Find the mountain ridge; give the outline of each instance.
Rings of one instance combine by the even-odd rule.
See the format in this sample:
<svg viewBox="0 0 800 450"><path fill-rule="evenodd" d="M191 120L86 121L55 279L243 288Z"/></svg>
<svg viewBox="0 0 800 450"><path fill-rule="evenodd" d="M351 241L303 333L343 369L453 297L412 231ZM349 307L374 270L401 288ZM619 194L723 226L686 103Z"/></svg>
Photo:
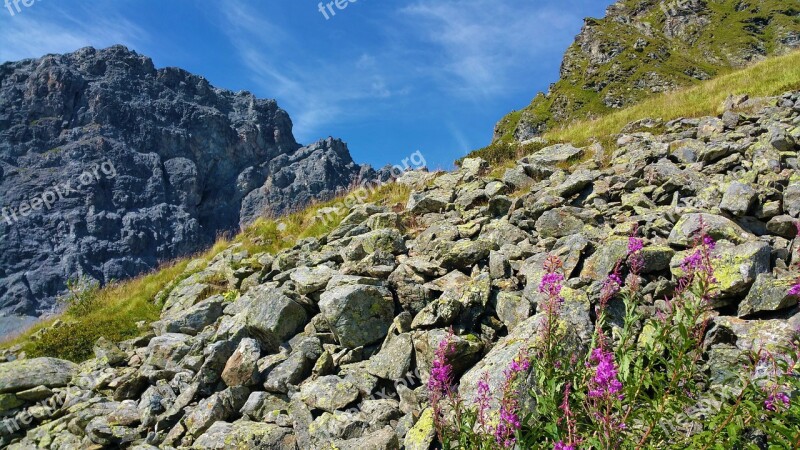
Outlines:
<svg viewBox="0 0 800 450"><path fill-rule="evenodd" d="M495 127L493 142L520 142L541 136L546 130L578 120L595 117L635 103L653 94L691 85L770 56L784 54L800 46L800 2L741 0L677 0L668 2L653 0L619 0L607 8L606 16L600 19L587 18L574 43L566 50L561 67L559 80L551 85L547 93L539 93L527 107L504 116Z"/></svg>
<svg viewBox="0 0 800 450"><path fill-rule="evenodd" d="M84 48L72 53L0 64L0 186L5 219L0 224L0 298L0 314L36 314L52 307L69 279L82 278L103 283L128 278L156 267L160 263L210 247L220 233L235 231L262 215L278 215L313 201L331 197L360 180L376 176L374 169L354 163L344 142L330 137L304 147L294 140L290 116L272 100L215 88L204 78L175 67L156 69L152 60L120 45L104 49ZM102 163L115 169L113 178L99 173L78 195L60 196L42 205L41 199L53 186L73 182Z"/></svg>

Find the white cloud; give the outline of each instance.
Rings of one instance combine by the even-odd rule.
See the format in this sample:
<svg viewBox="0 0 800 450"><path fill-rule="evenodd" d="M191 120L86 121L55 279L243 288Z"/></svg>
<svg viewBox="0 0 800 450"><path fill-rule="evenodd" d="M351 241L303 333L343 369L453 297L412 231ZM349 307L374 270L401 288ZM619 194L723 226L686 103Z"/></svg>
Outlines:
<svg viewBox="0 0 800 450"><path fill-rule="evenodd" d="M340 58L323 59L315 58L307 52L281 28L253 9L239 3L225 5L221 10L226 19L223 28L244 64L252 73L252 80L269 96L277 98L281 106L289 111L293 119L295 132L299 141L304 142L321 137L318 130L329 123L359 116L369 113L368 100L388 99L394 96L408 94L408 89L393 90L373 55L364 52L352 61Z"/></svg>
<svg viewBox="0 0 800 450"><path fill-rule="evenodd" d="M499 2L492 0L476 0L469 2L454 0L419 0L401 9L402 16L406 19L405 25L422 38L439 49L444 69L433 74L458 95L476 98L491 96L508 90L516 71L520 71L537 60L544 52L553 52L553 41L570 40L575 25L581 18L568 12L554 10L538 2L522 1Z"/></svg>
<svg viewBox="0 0 800 450"><path fill-rule="evenodd" d="M148 35L141 28L124 18L116 15L105 15L89 8L79 11L59 9L54 2L46 3L37 3L12 17L10 14L0 19L0 61L9 61L39 57L45 54L70 52L85 46L105 47L116 44L120 44L135 47L148 40Z"/></svg>

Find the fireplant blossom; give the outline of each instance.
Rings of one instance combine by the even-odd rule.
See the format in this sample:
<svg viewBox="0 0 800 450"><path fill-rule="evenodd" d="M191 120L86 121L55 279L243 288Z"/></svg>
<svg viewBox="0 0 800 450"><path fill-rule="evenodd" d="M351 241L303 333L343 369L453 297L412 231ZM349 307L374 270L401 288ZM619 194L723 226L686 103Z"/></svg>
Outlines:
<svg viewBox="0 0 800 450"><path fill-rule="evenodd" d="M484 372L478 383L477 398L474 400L478 408L478 422L484 431L491 431L488 425L488 414L490 406L490 397L489 374L488 372Z"/></svg>
<svg viewBox="0 0 800 450"><path fill-rule="evenodd" d="M562 441L560 441L555 443L553 450L576 450L576 447L572 445L566 444Z"/></svg>
<svg viewBox="0 0 800 450"><path fill-rule="evenodd" d="M786 393L780 392L776 392L778 393L773 393L768 396L764 403L765 405L765 409L769 411L776 412L780 407L781 402L784 407L789 407L790 403L790 398Z"/></svg>
<svg viewBox="0 0 800 450"><path fill-rule="evenodd" d="M589 392L590 398L602 398L616 396L622 389L622 383L617 379L618 371L614 359L614 353L604 350L601 346L592 351L590 361L595 364L595 374L592 380L594 386ZM620 399L623 397L618 395Z"/></svg>
<svg viewBox="0 0 800 450"><path fill-rule="evenodd" d="M530 368L530 362L524 352L511 362L509 366L504 372L504 378L503 397L501 401L499 413L499 421L494 431L495 439L497 443L505 448L512 448L516 442L516 433L521 427L521 423L519 415L519 409L518 396L516 390L516 382L520 374L527 372Z"/></svg>

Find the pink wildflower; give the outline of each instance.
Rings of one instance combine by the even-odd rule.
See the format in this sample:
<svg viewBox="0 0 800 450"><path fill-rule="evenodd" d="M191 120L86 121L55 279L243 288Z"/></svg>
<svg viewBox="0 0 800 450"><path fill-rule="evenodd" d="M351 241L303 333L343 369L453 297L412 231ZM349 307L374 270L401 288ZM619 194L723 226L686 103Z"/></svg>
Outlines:
<svg viewBox="0 0 800 450"><path fill-rule="evenodd" d="M628 239L628 255L634 255L640 251L644 248L644 244L642 239L632 236Z"/></svg>
<svg viewBox="0 0 800 450"><path fill-rule="evenodd" d="M790 403L790 398L786 393L780 392L776 392L778 393L773 393L768 396L764 403L765 405L765 409L769 411L775 412L779 410L782 403L783 407L789 407Z"/></svg>
<svg viewBox="0 0 800 450"><path fill-rule="evenodd" d="M490 387L488 382L489 378L489 373L485 371L478 383L478 394L475 401L478 408L478 421L480 425L484 430L488 430L487 426L488 416L488 411L490 407Z"/></svg>
<svg viewBox="0 0 800 450"><path fill-rule="evenodd" d="M557 296L560 294L562 287L561 283L563 282L564 278L563 274L557 273L549 273L544 275L540 283L539 288L539 292L547 294L553 296Z"/></svg>
<svg viewBox="0 0 800 450"><path fill-rule="evenodd" d="M497 443L505 448L510 448L514 446L516 442L516 433L521 427L519 412L518 394L516 391L516 382L520 374L527 372L530 368L530 363L523 353L522 353L510 363L508 368L504 372L505 381L503 388L503 396L500 407L499 414L499 421L494 431L495 438Z"/></svg>
<svg viewBox="0 0 800 450"><path fill-rule="evenodd" d="M566 444L562 441L560 441L555 443L553 450L576 450L576 447L572 445Z"/></svg>
<svg viewBox="0 0 800 450"><path fill-rule="evenodd" d="M602 398L615 396L621 391L623 386L617 378L618 372L614 359L614 354L600 347L593 350L589 361L595 364L595 374L592 380L594 386L589 392L590 398Z"/></svg>

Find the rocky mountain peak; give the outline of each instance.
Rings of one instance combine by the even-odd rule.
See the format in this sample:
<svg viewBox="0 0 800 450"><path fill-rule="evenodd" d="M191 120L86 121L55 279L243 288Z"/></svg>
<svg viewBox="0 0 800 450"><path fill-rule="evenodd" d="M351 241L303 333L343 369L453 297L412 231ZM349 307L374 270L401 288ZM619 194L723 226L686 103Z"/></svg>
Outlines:
<svg viewBox="0 0 800 450"><path fill-rule="evenodd" d="M51 307L68 279L79 277L105 282L128 278L156 267L159 263L206 248L223 232L234 231L264 214L278 214L312 200L329 197L373 171L354 163L344 142L329 138L303 148L293 137L291 117L274 100L257 98L249 92L236 93L214 87L204 78L177 68L155 68L152 60L120 45L104 49L84 48L73 53L4 63L0 68L0 209L0 314L37 314Z"/></svg>

